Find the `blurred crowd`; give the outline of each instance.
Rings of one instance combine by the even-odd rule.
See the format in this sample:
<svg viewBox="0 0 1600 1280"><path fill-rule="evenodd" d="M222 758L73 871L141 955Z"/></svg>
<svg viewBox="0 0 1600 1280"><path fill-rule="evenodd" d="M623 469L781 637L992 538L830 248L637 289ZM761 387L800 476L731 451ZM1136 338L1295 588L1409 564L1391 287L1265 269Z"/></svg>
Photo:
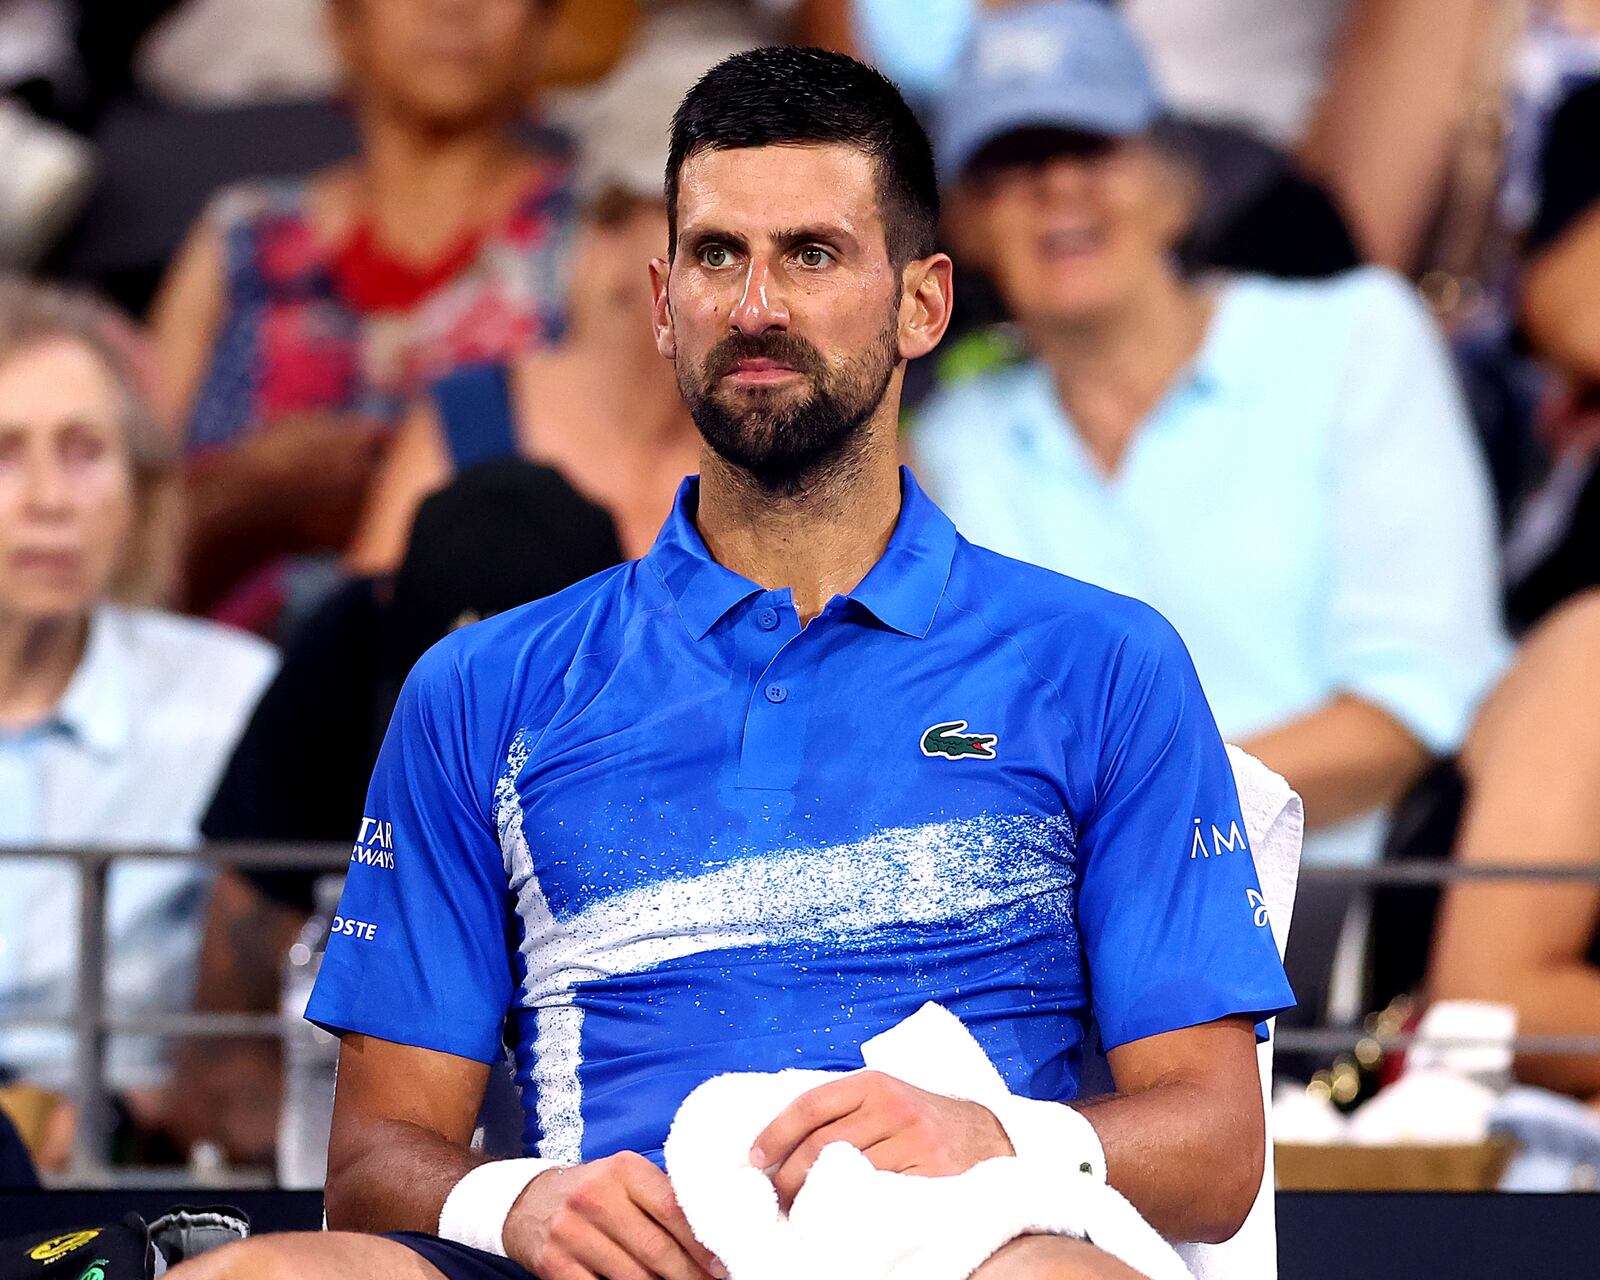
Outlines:
<svg viewBox="0 0 1600 1280"><path fill-rule="evenodd" d="M401 682L418 655L452 629L559 589L649 547L700 442L650 334L647 262L667 252L662 182L668 117L699 73L736 49L788 40L851 51L900 81L931 129L945 190L960 317L950 339L908 377L905 459L970 540L1151 602L1188 643L1223 734L1284 775L1306 800L1308 866L1369 866L1384 860L1600 867L1600 332L1600 0L432 0L11 0L0 7L0 590L0 847L107 846L177 854L206 841L349 843L361 825L365 782ZM220 869L160 857L115 862L107 885L108 1002L128 1026L109 1040L120 1150L129 1159L182 1161L201 1144L245 1165L271 1160L282 1065L273 1037L176 1041L130 1033L141 1014L276 1012L289 956L319 900L312 871ZM1321 881L1303 887L1289 947L1302 1024L1338 1023L1450 996L1506 1002L1529 1034L1600 1035L1600 883L1527 881L1386 894ZM47 1169L66 1162L74 1129L72 1008L77 974L78 874L69 861L0 858L0 1018L37 1020L0 1028L0 1096ZM1520 1057L1522 1078L1600 1105L1600 1055Z"/></svg>

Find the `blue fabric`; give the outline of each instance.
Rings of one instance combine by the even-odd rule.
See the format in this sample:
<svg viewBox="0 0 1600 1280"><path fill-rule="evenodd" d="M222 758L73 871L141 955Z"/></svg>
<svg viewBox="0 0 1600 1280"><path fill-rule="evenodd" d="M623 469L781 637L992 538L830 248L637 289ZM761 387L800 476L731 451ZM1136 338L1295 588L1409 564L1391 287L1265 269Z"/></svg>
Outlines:
<svg viewBox="0 0 1600 1280"><path fill-rule="evenodd" d="M977 0L856 0L852 19L867 58L913 99L926 100L942 90L955 70L976 22Z"/></svg>
<svg viewBox="0 0 1600 1280"><path fill-rule="evenodd" d="M515 1262L456 1242L442 1239L436 1236L412 1232L386 1233L386 1238L408 1247L441 1272L447 1280L534 1280L531 1274Z"/></svg>
<svg viewBox="0 0 1600 1280"><path fill-rule="evenodd" d="M992 141L1017 129L1049 127L1120 137L1144 134L1165 110L1161 92L1132 29L1117 8L1097 0L1057 0L1053 3L1005 7L982 14L972 25L972 35L938 96L934 145L940 177L948 184L958 180L976 156Z"/></svg>
<svg viewBox="0 0 1600 1280"><path fill-rule="evenodd" d="M1364 268L1326 282L1282 282L1244 276L1224 286L1201 352L1138 429L1115 475L1106 476L1067 417L1048 369L1031 362L980 375L931 399L911 434L915 470L966 533L982 545L1147 601L1172 621L1189 647L1224 736L1235 743L1312 711L1343 691L1387 709L1431 749L1444 754L1459 746L1476 704L1504 668L1510 650L1500 622L1495 529L1489 483L1443 343L1413 291L1390 273ZM1368 818L1307 839L1308 862L1360 862L1376 857L1382 827Z"/></svg>
<svg viewBox="0 0 1600 1280"><path fill-rule="evenodd" d="M970 546L904 472L902 511L884 556L850 594L836 597L802 630L788 589L766 590L712 560L695 526L697 481L687 481L652 552L560 594L457 632L425 655L406 685L381 753L340 910L307 1016L325 1026L490 1062L508 1034L524 1090L528 1150L562 1161L635 1150L657 1160L674 1110L693 1088L717 1072L859 1068L859 1044L937 999L970 1027L1015 1091L1042 1099L1072 1099L1090 1012L1108 1046L1236 1014L1261 1018L1293 1002L1268 928L1255 922L1256 880L1227 758L1182 642L1148 606Z"/></svg>
<svg viewBox="0 0 1600 1280"><path fill-rule="evenodd" d="M478 463L518 455L514 410L510 395L509 372L505 363L495 362L465 366L434 382L430 388L454 468L458 473Z"/></svg>

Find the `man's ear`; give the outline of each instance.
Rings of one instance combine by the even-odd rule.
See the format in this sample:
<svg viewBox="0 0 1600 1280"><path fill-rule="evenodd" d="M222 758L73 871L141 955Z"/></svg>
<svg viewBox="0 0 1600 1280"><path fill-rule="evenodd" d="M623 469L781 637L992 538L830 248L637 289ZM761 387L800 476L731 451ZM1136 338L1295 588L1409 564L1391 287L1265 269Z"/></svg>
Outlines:
<svg viewBox="0 0 1600 1280"><path fill-rule="evenodd" d="M649 264L652 289L652 326L658 352L667 360L675 360L676 352L675 334L668 292L670 273L670 264L667 259L655 258Z"/></svg>
<svg viewBox="0 0 1600 1280"><path fill-rule="evenodd" d="M902 359L909 360L928 354L939 344L950 322L953 302L952 260L942 252L908 263L902 273L902 291L898 322L898 353Z"/></svg>

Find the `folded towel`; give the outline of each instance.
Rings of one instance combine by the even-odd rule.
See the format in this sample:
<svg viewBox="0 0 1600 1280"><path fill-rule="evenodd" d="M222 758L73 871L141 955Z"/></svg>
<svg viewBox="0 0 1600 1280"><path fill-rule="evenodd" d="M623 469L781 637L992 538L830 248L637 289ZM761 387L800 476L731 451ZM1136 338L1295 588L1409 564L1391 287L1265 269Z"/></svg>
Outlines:
<svg viewBox="0 0 1600 1280"><path fill-rule="evenodd" d="M796 1097L844 1073L789 1070L770 1074L727 1074L702 1083L681 1105L665 1145L665 1161L677 1198L698 1239L724 1262L734 1280L813 1280L821 1274L848 1280L965 1280L1000 1247L1024 1234L1056 1234L1086 1239L1153 1280L1191 1280L1177 1254L1099 1174L1079 1171L1101 1153L1091 1137L1081 1150L1028 1150L1020 1156L990 1159L955 1177L933 1178L877 1171L865 1156L845 1143L830 1144L819 1156L786 1218L768 1176L750 1165L748 1152L758 1134ZM931 1003L894 1028L862 1045L865 1066L926 1090L1003 1109L1011 1096L981 1047L954 1015Z"/></svg>

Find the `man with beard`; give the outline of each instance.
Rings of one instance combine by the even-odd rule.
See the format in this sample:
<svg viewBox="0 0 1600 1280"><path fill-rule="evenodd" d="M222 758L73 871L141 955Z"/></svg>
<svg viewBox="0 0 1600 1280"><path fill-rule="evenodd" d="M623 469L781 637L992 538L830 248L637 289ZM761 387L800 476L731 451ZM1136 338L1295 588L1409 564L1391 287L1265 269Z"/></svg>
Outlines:
<svg viewBox="0 0 1600 1280"><path fill-rule="evenodd" d="M658 1163L677 1105L719 1072L859 1068L861 1043L935 1000L962 1019L1013 1091L1003 1114L861 1071L805 1095L758 1136L749 1156L788 1204L827 1142L855 1144L878 1168L938 1177L1043 1141L1071 1144L1171 1238L1219 1239L1235 1231L1256 1194L1264 1155L1254 1024L1291 1000L1264 918L1229 765L1182 643L1147 607L970 546L896 464L896 415L905 362L934 348L950 314L950 261L932 246L938 203L928 141L892 85L857 62L812 49L742 53L706 73L675 116L668 172L669 256L653 263L655 331L709 447L649 555L554 597L460 631L424 657L405 688L378 765L341 909L308 1016L343 1036L326 1202L330 1225L356 1234L264 1239L198 1262L181 1280L226 1276L703 1280L724 1270L693 1237ZM474 1113L503 1038L514 1051L527 1114L526 1160L486 1162L469 1149ZM976 1273L986 1279L1133 1275L1084 1241L1026 1236L999 1250ZM1090 1012L1108 1049L1119 1094L1072 1105ZM1199 859L1200 829L1229 835Z"/></svg>

